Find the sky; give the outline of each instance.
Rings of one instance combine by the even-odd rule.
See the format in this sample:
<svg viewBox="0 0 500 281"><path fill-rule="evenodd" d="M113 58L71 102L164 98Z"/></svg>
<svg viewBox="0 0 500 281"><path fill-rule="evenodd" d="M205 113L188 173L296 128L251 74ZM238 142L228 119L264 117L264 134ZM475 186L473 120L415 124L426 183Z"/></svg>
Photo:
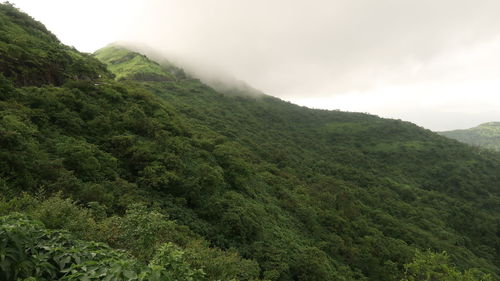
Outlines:
<svg viewBox="0 0 500 281"><path fill-rule="evenodd" d="M270 95L308 107L370 113L385 117L405 120L435 131L468 128L488 121L500 121L500 37L500 1L494 0L271 0L46 0L11 0L15 5L46 25L64 43L86 52L92 52L114 41L140 42L160 51L172 60L181 64L200 66L201 71L228 74Z"/></svg>

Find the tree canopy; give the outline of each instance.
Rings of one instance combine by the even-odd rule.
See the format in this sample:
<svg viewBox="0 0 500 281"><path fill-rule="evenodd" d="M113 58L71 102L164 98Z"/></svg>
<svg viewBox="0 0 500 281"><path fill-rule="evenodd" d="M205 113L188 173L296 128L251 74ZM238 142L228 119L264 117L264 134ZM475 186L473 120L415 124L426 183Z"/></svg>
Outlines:
<svg viewBox="0 0 500 281"><path fill-rule="evenodd" d="M242 90L221 93L175 67L162 65L123 47L109 46L96 54L108 67L93 57L63 45L39 23L10 5L0 4L0 39L0 68L0 270L6 280L224 280L422 280L421 275L446 269L440 280L457 276L474 280L498 280L500 253L500 158L497 153L476 149L446 138L410 123L366 114L307 109L266 95L245 94Z"/></svg>

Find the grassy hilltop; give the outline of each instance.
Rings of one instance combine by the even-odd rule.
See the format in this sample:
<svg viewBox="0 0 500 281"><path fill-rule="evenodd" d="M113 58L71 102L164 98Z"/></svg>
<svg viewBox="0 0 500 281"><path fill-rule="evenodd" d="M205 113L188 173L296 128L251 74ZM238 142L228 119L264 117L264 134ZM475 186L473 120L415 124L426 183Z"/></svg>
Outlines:
<svg viewBox="0 0 500 281"><path fill-rule="evenodd" d="M497 151L500 151L500 122L488 122L473 128L462 130L457 130L441 132L438 133L442 135L459 141L470 145L489 149Z"/></svg>

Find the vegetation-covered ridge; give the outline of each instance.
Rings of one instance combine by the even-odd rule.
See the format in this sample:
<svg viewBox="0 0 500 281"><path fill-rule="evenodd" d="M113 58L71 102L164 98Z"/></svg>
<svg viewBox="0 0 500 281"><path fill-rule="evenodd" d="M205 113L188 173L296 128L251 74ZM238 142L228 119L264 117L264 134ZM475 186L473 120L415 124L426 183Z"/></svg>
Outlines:
<svg viewBox="0 0 500 281"><path fill-rule="evenodd" d="M500 226L500 159L498 155L469 147L408 123L362 114L307 109L267 96L254 97L219 93L196 79L175 72L138 54L121 49L114 51L107 50L105 62L120 81L96 74L84 79L69 77L61 83L46 83L43 77L35 75L30 87L16 82L16 67L0 71L0 250L0 278L7 280L379 280L495 280L499 277L500 243L498 230ZM170 79L142 79L141 72L151 73L151 68ZM10 33L11 21L8 17L0 32ZM8 5L0 5L21 17L30 18Z"/></svg>
<svg viewBox="0 0 500 281"><path fill-rule="evenodd" d="M182 69L177 68L170 64L161 65L147 58L145 55L133 52L118 44L112 44L95 52L94 56L101 61L107 64L110 71L117 74L116 79L121 80L154 81L168 81L186 77Z"/></svg>
<svg viewBox="0 0 500 281"><path fill-rule="evenodd" d="M500 151L500 122L489 122L480 125L476 127L468 129L439 132L442 135L459 141L470 145L489 149L497 151Z"/></svg>
<svg viewBox="0 0 500 281"><path fill-rule="evenodd" d="M16 8L9 4L1 4L0 9L0 73L9 78L18 86L39 85L53 84L60 85L69 79L92 79L110 75L104 65L90 55L81 53L74 49L64 45L50 32L43 25L24 13L20 13Z"/></svg>

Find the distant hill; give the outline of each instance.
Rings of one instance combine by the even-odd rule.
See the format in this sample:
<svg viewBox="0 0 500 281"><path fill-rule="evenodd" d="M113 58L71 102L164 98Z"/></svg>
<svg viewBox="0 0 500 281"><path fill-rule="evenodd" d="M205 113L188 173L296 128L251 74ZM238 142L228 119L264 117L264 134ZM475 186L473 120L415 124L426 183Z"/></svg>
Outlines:
<svg viewBox="0 0 500 281"><path fill-rule="evenodd" d="M476 127L468 129L458 130L439 132L438 133L442 135L459 141L465 143L475 146L491 149L496 151L500 151L500 122L489 122L480 125Z"/></svg>
<svg viewBox="0 0 500 281"><path fill-rule="evenodd" d="M119 45L112 44L95 52L94 56L101 61L107 64L110 71L116 74L116 79L119 80L154 81L168 81L175 80L178 78L185 78L184 71L170 64L163 63L162 65L152 61L144 55L137 52L133 52Z"/></svg>

